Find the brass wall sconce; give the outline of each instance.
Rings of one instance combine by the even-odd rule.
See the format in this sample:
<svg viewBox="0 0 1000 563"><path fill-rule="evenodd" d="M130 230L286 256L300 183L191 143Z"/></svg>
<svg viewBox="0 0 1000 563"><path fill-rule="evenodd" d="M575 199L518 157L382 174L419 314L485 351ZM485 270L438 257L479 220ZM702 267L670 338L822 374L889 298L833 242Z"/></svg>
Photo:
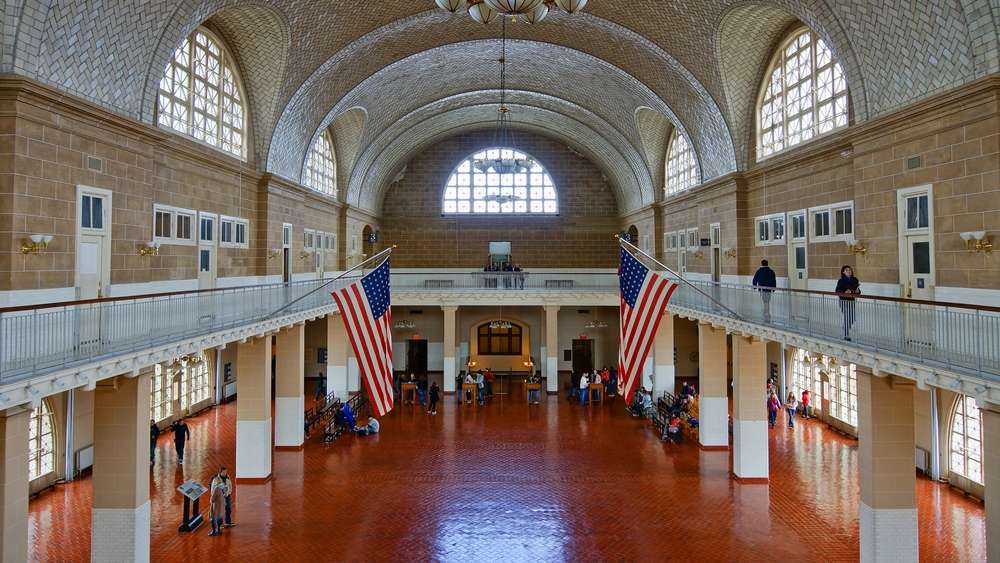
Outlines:
<svg viewBox="0 0 1000 563"><path fill-rule="evenodd" d="M732 259L737 257L737 249L734 248L730 248L725 251L724 255L728 258Z"/></svg>
<svg viewBox="0 0 1000 563"><path fill-rule="evenodd" d="M47 248L49 244L53 239L53 235L34 234L22 241L21 252L24 254L38 254L43 250Z"/></svg>
<svg viewBox="0 0 1000 563"><path fill-rule="evenodd" d="M148 256L154 256L159 255L160 243L154 241L150 241L139 246L138 249L138 254L145 257Z"/></svg>
<svg viewBox="0 0 1000 563"><path fill-rule="evenodd" d="M312 252L307 250L303 250L299 255L300 259L305 260L309 259L312 255Z"/></svg>
<svg viewBox="0 0 1000 563"><path fill-rule="evenodd" d="M704 252L700 250L696 250L692 255L693 258L700 259L704 258Z"/></svg>
<svg viewBox="0 0 1000 563"><path fill-rule="evenodd" d="M282 254L281 250L277 249L269 249L267 252L267 259L273 259L278 257Z"/></svg>
<svg viewBox="0 0 1000 563"><path fill-rule="evenodd" d="M847 246L848 251L853 254L857 254L866 255L867 249L864 244L852 237L849 237L845 242Z"/></svg>
<svg viewBox="0 0 1000 563"><path fill-rule="evenodd" d="M993 246L990 237L986 236L986 231L976 231L972 232L963 232L959 234L965 243L966 250L970 252L982 252L986 253L991 252Z"/></svg>

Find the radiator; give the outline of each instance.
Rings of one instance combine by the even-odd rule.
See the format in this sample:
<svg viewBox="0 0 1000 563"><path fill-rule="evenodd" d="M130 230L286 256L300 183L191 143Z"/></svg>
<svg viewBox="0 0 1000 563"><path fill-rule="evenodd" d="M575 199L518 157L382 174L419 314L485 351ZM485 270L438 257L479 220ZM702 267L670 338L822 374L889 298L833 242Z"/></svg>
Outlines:
<svg viewBox="0 0 1000 563"><path fill-rule="evenodd" d="M91 445L76 452L76 470L78 473L88 468L92 467L93 463L94 450L93 445Z"/></svg>
<svg viewBox="0 0 1000 563"><path fill-rule="evenodd" d="M925 474L929 474L929 453L925 450L919 447L915 447L915 467L920 470Z"/></svg>

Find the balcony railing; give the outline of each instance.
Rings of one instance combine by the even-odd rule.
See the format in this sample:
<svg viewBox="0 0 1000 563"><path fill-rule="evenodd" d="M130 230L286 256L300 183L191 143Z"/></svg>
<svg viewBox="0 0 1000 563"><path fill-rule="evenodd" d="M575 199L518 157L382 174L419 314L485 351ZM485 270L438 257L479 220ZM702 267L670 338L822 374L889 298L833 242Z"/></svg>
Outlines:
<svg viewBox="0 0 1000 563"><path fill-rule="evenodd" d="M396 291L488 291L500 290L505 291L618 291L618 276L612 272L561 272L555 271L533 272L408 272L394 272L391 277L391 288Z"/></svg>

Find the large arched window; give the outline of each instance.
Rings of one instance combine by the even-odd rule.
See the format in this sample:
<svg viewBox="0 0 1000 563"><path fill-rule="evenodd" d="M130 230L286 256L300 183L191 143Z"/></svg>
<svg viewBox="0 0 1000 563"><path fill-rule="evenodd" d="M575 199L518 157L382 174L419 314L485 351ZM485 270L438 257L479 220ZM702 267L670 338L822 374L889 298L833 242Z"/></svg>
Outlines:
<svg viewBox="0 0 1000 563"><path fill-rule="evenodd" d="M335 175L336 171L332 143L327 132L323 131L316 139L308 153L305 170L305 185L320 192L336 197L336 180Z"/></svg>
<svg viewBox="0 0 1000 563"><path fill-rule="evenodd" d="M180 132L239 157L245 159L245 105L234 60L216 37L204 28L197 28L176 50L166 68L159 87L157 111L157 121L160 126Z"/></svg>
<svg viewBox="0 0 1000 563"><path fill-rule="evenodd" d="M793 357L792 366L792 388L795 393L797 399L801 400L802 392L806 389L810 390L811 400L811 408L818 412L821 408L822 385L819 370L815 363L810 357L809 352L801 349L797 349Z"/></svg>
<svg viewBox="0 0 1000 563"><path fill-rule="evenodd" d="M443 210L444 214L558 214L558 200L554 183L547 171L539 162L520 151L509 148L492 148L472 155L461 162L452 172L444 189Z"/></svg>
<svg viewBox="0 0 1000 563"><path fill-rule="evenodd" d="M34 480L54 471L55 453L55 448L53 428L54 424L52 413L46 400L42 400L38 408L32 410L29 427L29 479Z"/></svg>
<svg viewBox="0 0 1000 563"><path fill-rule="evenodd" d="M973 397L959 396L952 421L950 445L951 456L950 463L950 470L978 483L983 483L982 464L982 443L983 435L981 413Z"/></svg>
<svg viewBox="0 0 1000 563"><path fill-rule="evenodd" d="M773 59L760 95L757 115L758 143L758 158L761 159L819 136L848 124L848 93L846 80L841 66L834 58L832 52L819 36L806 28L792 33L781 45Z"/></svg>
<svg viewBox="0 0 1000 563"><path fill-rule="evenodd" d="M857 382L856 365L852 363L845 365L838 365L828 359L828 373L830 384L830 415L852 426L857 427L858 421Z"/></svg>
<svg viewBox="0 0 1000 563"><path fill-rule="evenodd" d="M522 327L512 323L509 328L501 326L491 326L490 322L477 327L478 343L478 355L522 355Z"/></svg>
<svg viewBox="0 0 1000 563"><path fill-rule="evenodd" d="M691 188L699 183L698 165L695 154L688 140L676 127L672 133L668 145L666 166L665 193L669 196Z"/></svg>
<svg viewBox="0 0 1000 563"><path fill-rule="evenodd" d="M159 363L154 366L154 371L151 382L151 395L150 399L151 413L151 418L158 422L169 417L173 414L173 401L172 372Z"/></svg>

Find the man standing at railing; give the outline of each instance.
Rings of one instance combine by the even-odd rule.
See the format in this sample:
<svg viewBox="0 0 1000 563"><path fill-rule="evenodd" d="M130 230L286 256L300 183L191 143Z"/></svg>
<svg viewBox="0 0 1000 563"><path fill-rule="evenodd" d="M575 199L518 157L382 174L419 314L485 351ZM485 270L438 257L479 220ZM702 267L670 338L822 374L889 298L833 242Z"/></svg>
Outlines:
<svg viewBox="0 0 1000 563"><path fill-rule="evenodd" d="M768 261L765 259L761 261L761 267L756 271L751 284L760 291L763 305L763 319L765 323L771 323L770 310L770 305L771 295L776 285L776 273L768 266Z"/></svg>

